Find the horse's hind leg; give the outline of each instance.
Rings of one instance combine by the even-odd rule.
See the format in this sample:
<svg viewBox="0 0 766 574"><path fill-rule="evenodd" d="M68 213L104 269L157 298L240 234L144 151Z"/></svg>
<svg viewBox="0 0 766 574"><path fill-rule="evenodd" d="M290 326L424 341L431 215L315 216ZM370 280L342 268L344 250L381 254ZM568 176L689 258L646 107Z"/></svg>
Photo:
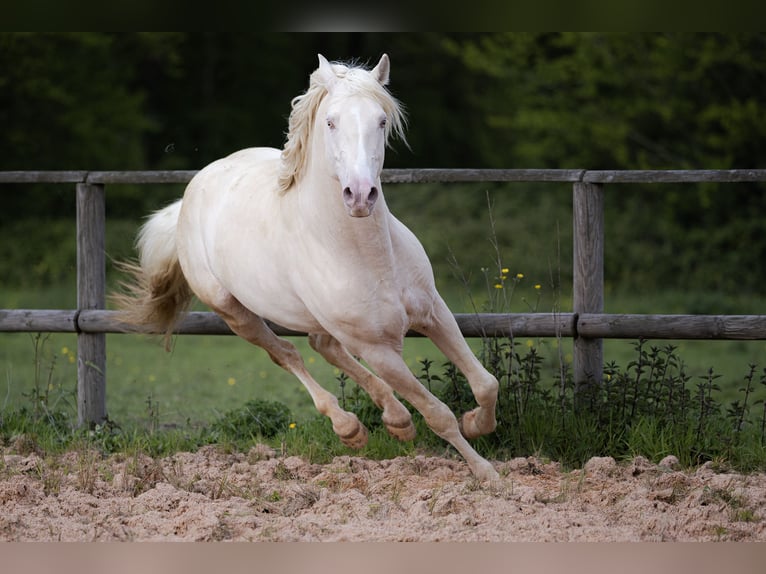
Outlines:
<svg viewBox="0 0 766 574"><path fill-rule="evenodd" d="M309 336L310 345L318 352L331 364L342 370L361 386L368 394L376 405L383 410L382 419L389 433L397 439L404 441L413 439L416 433L410 413L402 403L397 400L389 386L359 363L335 338L328 334L313 334Z"/></svg>
<svg viewBox="0 0 766 574"><path fill-rule="evenodd" d="M487 371L475 356L463 337L453 315L441 298L437 296L432 317L432 323L418 330L430 338L449 360L453 362L466 377L479 406L463 415L460 422L461 431L466 438L474 438L494 431L496 426L495 409L499 385L496 378Z"/></svg>
<svg viewBox="0 0 766 574"><path fill-rule="evenodd" d="M331 419L334 431L345 445L354 448L361 448L367 443L368 435L367 429L360 422L355 414L347 412L340 407L335 396L319 385L306 369L301 355L292 343L276 336L264 321L246 308L233 296L227 295L225 299L211 306L226 322L235 333L247 341L264 349L275 363L297 377L308 391L318 411Z"/></svg>

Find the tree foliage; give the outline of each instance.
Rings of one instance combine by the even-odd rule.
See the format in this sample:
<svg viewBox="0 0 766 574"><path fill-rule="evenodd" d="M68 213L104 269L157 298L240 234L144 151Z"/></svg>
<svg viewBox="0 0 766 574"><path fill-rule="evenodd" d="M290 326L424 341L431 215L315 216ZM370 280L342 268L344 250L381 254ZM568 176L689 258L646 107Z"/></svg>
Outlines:
<svg viewBox="0 0 766 574"><path fill-rule="evenodd" d="M763 86L766 80L766 34L620 34L588 33L518 34L509 33L467 38L447 38L447 50L460 58L466 68L476 73L480 81L491 81L494 89L477 89L475 109L482 110L485 125L500 144L491 161L507 165L510 151L511 161L525 167L586 167L592 169L651 169L752 168L764 163L752 143L766 140L766 118Z"/></svg>
<svg viewBox="0 0 766 574"><path fill-rule="evenodd" d="M388 167L480 167L620 169L763 168L766 154L766 33L630 33L292 34L186 32L178 33L0 33L0 170L196 169L243 146L282 146L291 97L303 92L319 51L330 58L374 63L383 51L392 58L392 90L408 107L410 149L400 145L387 154ZM667 275L694 276L710 287L758 289L765 277L760 264L766 256L766 196L761 185L651 187L609 186L607 200L607 281L644 288L638 270L653 268ZM74 208L70 190L4 186L0 224L27 219L71 217ZM404 220L431 213L434 227L447 220L476 227L487 218L486 185L455 200L429 200L395 201ZM142 217L155 201L146 190L117 186L109 191L108 209L123 218ZM497 200L498 218L514 213L534 218L548 204L517 199L510 193ZM654 260L670 261L659 270ZM736 275L734 269L747 269L747 276Z"/></svg>
<svg viewBox="0 0 766 574"><path fill-rule="evenodd" d="M157 126L145 112L146 88L136 86L135 66L124 65L126 58L137 62L156 54L158 42L150 35L123 36L92 33L65 33L45 34L0 34L0 115L4 131L1 141L2 164L5 169L133 169L143 166L142 137Z"/></svg>
<svg viewBox="0 0 766 574"><path fill-rule="evenodd" d="M506 34L446 38L446 49L474 73L473 110L482 115L484 159L493 166L607 169L708 169L763 168L766 137L766 34L607 34L598 33ZM665 284L677 283L679 277L702 288L758 291L764 275L748 271L760 268L766 254L763 238L766 231L766 187L739 184L654 187L610 186L607 203L607 280L641 290L647 286L644 270L654 268Z"/></svg>

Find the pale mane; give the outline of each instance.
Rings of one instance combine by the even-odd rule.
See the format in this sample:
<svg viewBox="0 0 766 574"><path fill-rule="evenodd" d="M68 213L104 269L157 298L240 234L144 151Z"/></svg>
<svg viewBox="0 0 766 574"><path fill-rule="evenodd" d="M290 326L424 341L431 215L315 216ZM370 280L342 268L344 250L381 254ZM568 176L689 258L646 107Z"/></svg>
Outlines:
<svg viewBox="0 0 766 574"><path fill-rule="evenodd" d="M328 90L320 81L318 71L311 74L309 87L305 93L294 98L291 103L292 109L289 117L287 138L281 156L281 163L278 181L278 188L281 193L288 191L303 174L311 141L311 135L317 110ZM387 115L389 120L386 127L386 140L387 146L392 133L406 144L405 133L406 119L401 104L375 79L363 68L333 63L333 71L347 86L351 93L365 95L376 99Z"/></svg>

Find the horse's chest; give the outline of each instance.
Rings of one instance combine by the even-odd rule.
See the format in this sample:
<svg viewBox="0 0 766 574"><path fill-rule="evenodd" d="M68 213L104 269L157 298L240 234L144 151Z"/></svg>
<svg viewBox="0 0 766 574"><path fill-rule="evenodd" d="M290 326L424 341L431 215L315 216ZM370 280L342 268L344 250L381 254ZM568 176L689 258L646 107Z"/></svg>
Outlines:
<svg viewBox="0 0 766 574"><path fill-rule="evenodd" d="M329 281L323 285L317 285L306 298L307 305L311 311L330 332L344 331L366 339L370 337L397 337L406 331L413 322L412 317L421 315L426 312L427 306L422 298L410 289L403 289L380 277L373 281L363 282L351 280L347 281Z"/></svg>

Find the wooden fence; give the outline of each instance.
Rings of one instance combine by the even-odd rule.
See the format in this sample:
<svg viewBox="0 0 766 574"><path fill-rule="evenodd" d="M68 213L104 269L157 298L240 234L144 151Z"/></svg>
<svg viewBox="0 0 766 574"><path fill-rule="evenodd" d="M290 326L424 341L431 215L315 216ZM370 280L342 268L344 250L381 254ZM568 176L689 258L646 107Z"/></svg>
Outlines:
<svg viewBox="0 0 766 574"><path fill-rule="evenodd" d="M424 169L386 169L382 177L383 183L524 182L563 182L573 184L573 310L565 313L455 314L462 331L466 337L492 336L569 337L574 339L573 372L576 383L601 380L603 371L603 338L717 339L766 340L766 315L636 315L603 313L604 233L604 186L612 183L766 182L766 170L682 170L642 171ZM75 184L77 208L77 310L40 310L0 309L0 332L77 332L78 396L78 424L96 424L106 419L106 333L126 333L112 311L105 310L106 289L105 278L105 186L109 184L186 184L197 171L100 171L0 171L0 183L42 183ZM232 334L225 323L213 313L196 312L188 314L177 331L181 334ZM279 335L300 335L276 325L271 325Z"/></svg>

